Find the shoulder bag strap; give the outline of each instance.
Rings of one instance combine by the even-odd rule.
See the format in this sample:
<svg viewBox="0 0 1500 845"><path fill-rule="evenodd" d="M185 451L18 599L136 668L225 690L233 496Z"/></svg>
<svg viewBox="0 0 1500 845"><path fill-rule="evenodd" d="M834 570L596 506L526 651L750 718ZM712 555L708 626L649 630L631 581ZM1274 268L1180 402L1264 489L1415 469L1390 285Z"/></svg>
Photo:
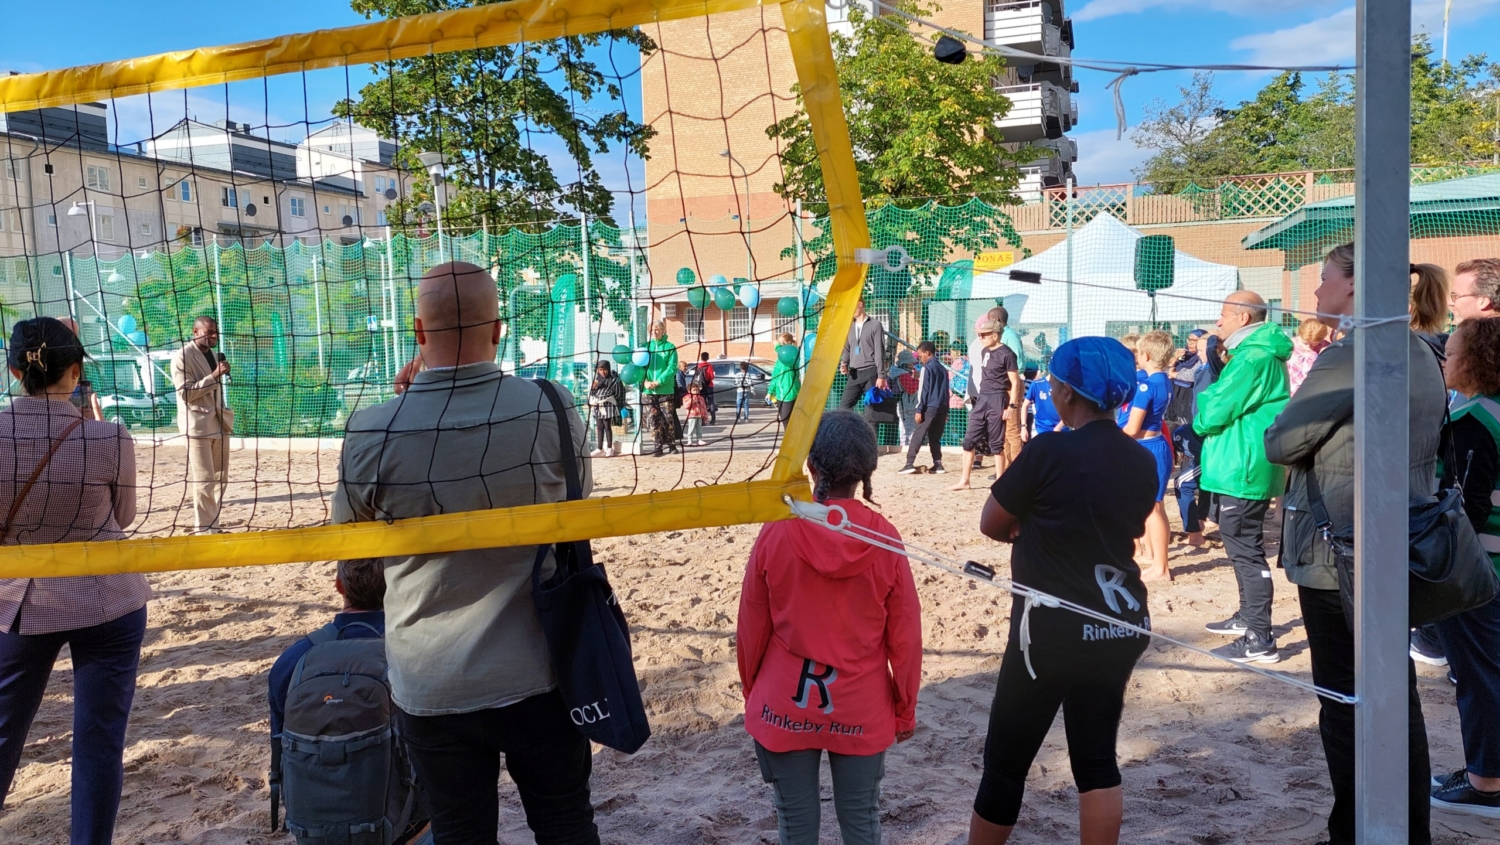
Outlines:
<svg viewBox="0 0 1500 845"><path fill-rule="evenodd" d="M8 539L14 520L37 480L63 443L83 422L82 416L72 422L52 444L48 452L34 470L14 500L3 525L0 529L0 545Z"/></svg>
<svg viewBox="0 0 1500 845"><path fill-rule="evenodd" d="M570 427L563 409L562 401L554 385L546 379L536 379L537 384L549 401L559 429L560 457L563 464L568 500L582 499L583 495L577 465L577 460Z"/></svg>

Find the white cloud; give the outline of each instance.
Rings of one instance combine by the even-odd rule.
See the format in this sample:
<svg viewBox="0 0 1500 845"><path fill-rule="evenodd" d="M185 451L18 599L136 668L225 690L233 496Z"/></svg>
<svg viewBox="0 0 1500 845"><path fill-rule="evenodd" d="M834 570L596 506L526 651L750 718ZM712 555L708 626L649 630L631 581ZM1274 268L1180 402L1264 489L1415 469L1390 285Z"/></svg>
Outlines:
<svg viewBox="0 0 1500 845"><path fill-rule="evenodd" d="M1274 31L1243 36L1230 42L1230 49L1249 52L1248 63L1278 66L1348 62L1355 57L1355 10L1352 6L1299 25ZM1417 0L1412 7L1413 32L1426 31L1434 36L1434 47L1441 37L1444 8L1444 0ZM1468 24L1483 18L1494 11L1500 0L1468 0L1453 7L1450 26ZM1126 2L1130 0L1108 0L1108 2Z"/></svg>
<svg viewBox="0 0 1500 845"><path fill-rule="evenodd" d="M1131 140L1132 128L1127 130L1123 138L1117 140L1115 129L1102 129L1070 135L1077 142L1079 159L1074 167L1078 184L1108 184L1132 182L1135 178L1132 170L1144 162L1150 155L1150 151L1139 148Z"/></svg>
<svg viewBox="0 0 1500 845"><path fill-rule="evenodd" d="M1230 49L1249 52L1248 63L1274 66L1336 63L1353 57L1355 12L1352 6L1327 16L1292 27L1270 32L1253 34L1235 39L1229 43Z"/></svg>

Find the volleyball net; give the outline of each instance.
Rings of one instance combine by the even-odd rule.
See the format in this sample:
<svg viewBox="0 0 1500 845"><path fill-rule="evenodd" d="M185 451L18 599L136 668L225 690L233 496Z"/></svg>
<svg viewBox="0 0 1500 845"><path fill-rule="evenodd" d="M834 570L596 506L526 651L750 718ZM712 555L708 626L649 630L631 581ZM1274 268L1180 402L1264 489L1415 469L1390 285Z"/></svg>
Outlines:
<svg viewBox="0 0 1500 845"><path fill-rule="evenodd" d="M853 43L819 3L735 1L595 6L524 0L122 62L0 79L0 324L38 315L73 319L91 359L84 368L104 418L129 426L138 444L140 518L127 541L0 550L0 575L67 575L395 555L767 521L789 516L782 496L807 497L800 470L820 415L844 393L838 361L856 300L887 327L886 376L912 371L911 346L930 339L955 371L988 310L1005 306L1024 369L1045 372L1053 350L1071 337L1169 330L1177 340L1214 323L1229 292L1254 289L1288 331L1311 314L1322 253L1353 236L1352 171L1237 177L1208 185L1020 186L1014 196L916 198L865 208L837 74ZM598 363L607 362L625 384L618 414L603 422L587 410L591 450L602 425L621 454L594 462L596 497L582 502L439 516L385 525L325 526L342 436L352 414L396 398L401 375L419 354L413 324L418 281L446 262L473 263L494 278L503 328L497 363L508 375L559 381L584 408ZM216 318L232 375L225 396L236 417L224 516L235 524L228 534L193 537L187 466L169 360L202 315ZM1412 259L1446 266L1500 253L1500 166L1412 169ZM686 382L701 370L713 373L704 443L658 459L643 392L658 328L666 334ZM786 187L808 180L782 129L805 114L824 192L803 205ZM777 370L789 370L801 394L785 421L773 402ZM883 445L901 443L899 418L876 424ZM1066 147L1045 139L1013 145L1048 157ZM1000 124L1025 138L1014 99ZM946 444L956 446L964 411L957 405ZM934 57L923 73L949 73Z"/></svg>
<svg viewBox="0 0 1500 845"><path fill-rule="evenodd" d="M32 315L73 319L91 359L84 370L104 414L136 434L141 518L124 541L5 548L0 573L45 576L259 564L535 543L787 518L783 495L807 496L800 470L830 384L864 270L851 256L868 238L822 5L746 2L579 5L534 0L381 21L354 27L0 80L6 184L0 204L0 294L6 327ZM326 526L340 439L351 414L397 397L399 374L419 353L411 322L422 274L447 261L475 264L494 278L503 326L497 365L511 376L554 379L572 391L594 434L605 425L622 455L595 461L596 495L587 501L422 518L389 525ZM231 375L225 402L236 414L222 534L193 537L185 452L168 364L202 316L215 317ZM710 369L709 401L718 418L698 446L658 460L643 420L645 374L668 357L646 348L663 328L685 380ZM801 110L809 121L828 193L818 219L779 194L783 161L764 129ZM617 415L604 420L584 408L600 361L624 380ZM790 369L802 395L786 420L771 404L776 367ZM800 247L804 237L820 244L816 258Z"/></svg>

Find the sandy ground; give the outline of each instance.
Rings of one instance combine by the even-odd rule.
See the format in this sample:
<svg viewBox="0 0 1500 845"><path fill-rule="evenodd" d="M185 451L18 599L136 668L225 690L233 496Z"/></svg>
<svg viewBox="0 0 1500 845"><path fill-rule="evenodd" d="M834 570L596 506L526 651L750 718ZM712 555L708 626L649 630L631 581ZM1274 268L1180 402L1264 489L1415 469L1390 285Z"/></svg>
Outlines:
<svg viewBox="0 0 1500 845"><path fill-rule="evenodd" d="M330 563L313 563L151 575L155 589L126 754L126 782L117 835L119 843L287 843L291 837L268 834L266 672L279 651L337 611ZM633 758L602 749L595 754L594 797L603 839L613 843L768 843L776 841L769 787L760 781L744 726L734 656L734 626L744 562L759 527L741 526L599 541L595 555L606 562L633 627L638 669L656 735ZM1320 838L1330 801L1311 695L1159 643L1148 651L1131 682L1119 748L1127 797L1124 841L1134 843L1311 843ZM963 843L1010 606L1007 595L918 565L926 650L917 735L889 755L882 803L887 843ZM67 841L71 665L63 659L35 723L0 825L0 841L44 844ZM885 515L914 542L1005 569L1008 551L976 534L984 492L948 493L954 476L898 476L899 456L885 457L874 490ZM246 452L233 455L232 475L240 480L228 491L228 516L262 528L320 522L337 463L336 452ZM1225 641L1202 630L1203 623L1229 615L1236 603L1232 572L1219 546L1197 555L1175 546L1173 584L1151 586L1152 619L1159 630L1208 647ZM1076 804L1060 720L1033 768L1015 843L1076 842ZM668 487L752 475L765 452L698 453L683 459L598 461L599 492ZM1462 763L1453 691L1437 668L1418 666L1436 771L1450 771ZM181 498L181 448L168 446L144 451L142 465L157 473L148 531L169 533ZM1275 618L1288 673L1309 679L1309 660L1294 592L1278 573ZM1437 843L1500 842L1500 824L1435 812L1433 830ZM502 782L502 843L531 842L513 786ZM838 842L825 773L824 841Z"/></svg>

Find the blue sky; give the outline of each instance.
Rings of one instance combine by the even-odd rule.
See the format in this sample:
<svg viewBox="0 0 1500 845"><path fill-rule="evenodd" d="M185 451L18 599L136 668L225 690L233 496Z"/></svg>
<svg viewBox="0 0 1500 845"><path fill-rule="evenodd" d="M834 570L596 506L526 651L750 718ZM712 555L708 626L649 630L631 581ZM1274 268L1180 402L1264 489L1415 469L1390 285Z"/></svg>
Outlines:
<svg viewBox="0 0 1500 845"><path fill-rule="evenodd" d="M1353 55L1353 4L1345 0L1085 0L1067 9L1074 18L1078 57L1131 61L1294 64L1351 63ZM144 6L94 0L70 0L68 18L87 25L57 26L57 6L11 3L0 31L0 69L36 71L363 22L342 0L259 0L251 6L184 0L156 0ZM325 119L329 105L370 78L362 68L308 74L305 93L299 76L230 87L231 117L256 124L289 124L273 132L294 141L305 119ZM1117 142L1108 74L1080 70L1080 124L1073 133L1080 146L1080 183L1126 181L1145 154L1127 139ZM1449 58L1490 50L1500 59L1500 0L1453 0ZM149 111L141 97L119 104L120 140L132 141L149 134L154 110L157 130L184 112L182 92L155 97ZM1175 100L1177 87L1190 80L1188 71L1137 76L1126 83L1125 96L1129 125L1136 126L1151 99ZM1218 76L1217 94L1230 105L1252 95L1270 76L1264 73L1223 73ZM1414 0L1413 27L1432 33L1435 45L1441 38L1443 0ZM192 91L186 109L204 121L224 117L223 89ZM620 162L601 162L611 182L623 182Z"/></svg>

